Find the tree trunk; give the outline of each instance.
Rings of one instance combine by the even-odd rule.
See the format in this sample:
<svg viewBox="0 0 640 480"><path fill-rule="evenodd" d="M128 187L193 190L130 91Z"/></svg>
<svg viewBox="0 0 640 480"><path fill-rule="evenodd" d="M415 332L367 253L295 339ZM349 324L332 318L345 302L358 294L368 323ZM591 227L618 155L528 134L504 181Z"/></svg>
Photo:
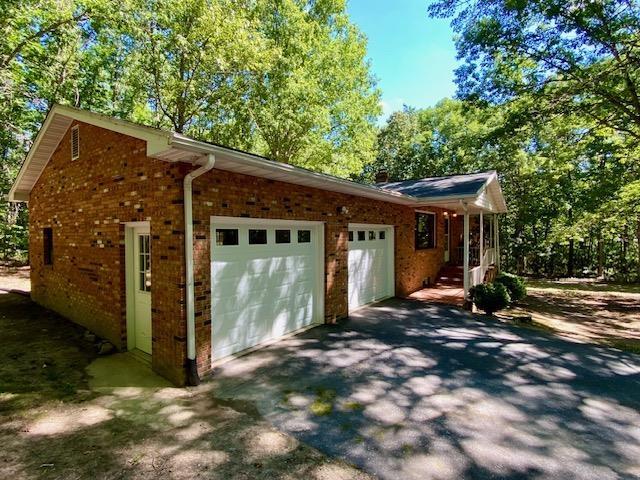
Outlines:
<svg viewBox="0 0 640 480"><path fill-rule="evenodd" d="M604 247L602 237L602 231L599 229L597 237L597 274L601 279L604 275Z"/></svg>
<svg viewBox="0 0 640 480"><path fill-rule="evenodd" d="M574 275L574 264L575 258L574 260L575 253L574 240L572 237L569 241L568 261L567 266L567 276L569 277L573 277Z"/></svg>
<svg viewBox="0 0 640 480"><path fill-rule="evenodd" d="M637 260L637 281L640 282L640 215L638 215L636 219L636 236L638 253Z"/></svg>

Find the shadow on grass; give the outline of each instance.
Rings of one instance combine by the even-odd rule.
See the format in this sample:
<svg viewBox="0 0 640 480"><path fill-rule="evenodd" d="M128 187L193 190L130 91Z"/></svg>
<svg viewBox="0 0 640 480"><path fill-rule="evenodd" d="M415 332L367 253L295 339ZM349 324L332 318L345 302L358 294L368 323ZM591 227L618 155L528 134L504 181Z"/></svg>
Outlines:
<svg viewBox="0 0 640 480"><path fill-rule="evenodd" d="M335 461L289 436L279 432L262 420L253 404L247 402L215 400L207 385L194 389L125 387L89 390L85 369L95 356L83 340L81 328L17 295L0 294L0 448L0 478L105 479L189 479L200 478L223 479L233 478L260 479L284 478L333 479L365 479L366 475L347 464Z"/></svg>

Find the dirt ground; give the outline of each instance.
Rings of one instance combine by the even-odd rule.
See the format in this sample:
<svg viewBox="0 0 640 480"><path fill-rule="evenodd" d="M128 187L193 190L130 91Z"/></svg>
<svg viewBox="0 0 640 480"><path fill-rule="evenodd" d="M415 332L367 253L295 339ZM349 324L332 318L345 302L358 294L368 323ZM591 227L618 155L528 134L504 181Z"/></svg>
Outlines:
<svg viewBox="0 0 640 480"><path fill-rule="evenodd" d="M0 424L0 478L23 479L183 479L207 478L216 479L364 479L369 477L351 466L332 459L280 432L262 420L249 405L224 403L216 400L210 385L187 389L128 387L91 389L87 369L96 359L93 346L84 340L82 329L31 302L25 295L5 292L11 288L24 290L24 271L5 272L0 272Z"/></svg>
<svg viewBox="0 0 640 480"><path fill-rule="evenodd" d="M29 268L28 266L10 266L0 265L0 290L5 291L15 291L28 292L30 291Z"/></svg>
<svg viewBox="0 0 640 480"><path fill-rule="evenodd" d="M569 279L558 281L539 280L527 282L528 297L506 313L510 315L531 315L533 321L538 325L551 330L565 337L580 341L602 343L629 351L640 353L640 285L617 285L581 279Z"/></svg>

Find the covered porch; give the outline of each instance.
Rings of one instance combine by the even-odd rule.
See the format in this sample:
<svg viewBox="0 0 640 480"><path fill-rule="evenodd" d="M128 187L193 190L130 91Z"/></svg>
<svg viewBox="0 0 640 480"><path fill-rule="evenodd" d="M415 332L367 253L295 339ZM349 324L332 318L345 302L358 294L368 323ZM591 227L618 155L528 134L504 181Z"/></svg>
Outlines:
<svg viewBox="0 0 640 480"><path fill-rule="evenodd" d="M444 246L443 267L435 284L413 294L411 298L433 301L444 300L448 303L459 301L464 304L469 298L469 292L472 287L486 281L500 269L499 215L507 210L496 170L469 174L427 178L423 179L377 184L381 188L412 196L416 199L415 208L417 212L422 212L429 207L437 207L445 210L444 223L444 238L435 238L434 245Z"/></svg>
<svg viewBox="0 0 640 480"><path fill-rule="evenodd" d="M465 304L470 289L475 285L489 281L497 274L500 268L499 214L482 211L475 213L466 212L449 214L445 214L444 224L444 265L434 283L410 295L410 298L423 301L461 306Z"/></svg>

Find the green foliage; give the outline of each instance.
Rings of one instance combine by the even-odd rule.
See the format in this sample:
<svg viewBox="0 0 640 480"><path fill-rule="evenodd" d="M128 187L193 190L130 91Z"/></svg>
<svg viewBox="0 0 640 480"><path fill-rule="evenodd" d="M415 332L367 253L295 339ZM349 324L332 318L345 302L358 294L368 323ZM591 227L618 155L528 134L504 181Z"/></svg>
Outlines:
<svg viewBox="0 0 640 480"><path fill-rule="evenodd" d="M195 137L266 155L270 158L345 177L358 173L374 156L379 97L366 58L366 40L349 20L343 0L122 0L116 9L110 0L27 0L19 2L0 2L0 123L0 196L7 194L31 141L51 104L58 102L185 133ZM26 235L24 207L11 207L0 201L0 222L11 226L3 228L0 255L12 255L7 242L21 249Z"/></svg>
<svg viewBox="0 0 640 480"><path fill-rule="evenodd" d="M505 272L501 272L495 279L495 283L501 284L505 286L509 294L511 302L516 302L526 297L526 288L525 283L523 278L513 274Z"/></svg>
<svg viewBox="0 0 640 480"><path fill-rule="evenodd" d="M489 315L493 315L494 313L507 307L511 300L508 290L502 283L494 283L482 284L477 285L471 289L470 296L477 307Z"/></svg>
<svg viewBox="0 0 640 480"><path fill-rule="evenodd" d="M637 1L607 0L580 2L561 0L531 0L523 1L487 0L437 0L429 7L430 15L443 18L454 17L452 24L458 36L456 42L459 55L464 62L457 72L457 81L461 95L465 98L483 99L495 104L515 99L524 94L536 96L536 108L532 109L531 114L545 120L549 113L578 113L619 131L640 138L640 105L638 101L640 82L640 52L637 40L640 29L640 5Z"/></svg>

